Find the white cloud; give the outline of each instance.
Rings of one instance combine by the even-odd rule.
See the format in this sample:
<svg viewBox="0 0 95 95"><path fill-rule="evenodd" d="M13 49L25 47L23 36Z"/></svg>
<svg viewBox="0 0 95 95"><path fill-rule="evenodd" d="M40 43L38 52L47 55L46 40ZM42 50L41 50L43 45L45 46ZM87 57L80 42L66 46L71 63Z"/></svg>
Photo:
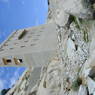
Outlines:
<svg viewBox="0 0 95 95"><path fill-rule="evenodd" d="M0 89L1 91L4 87L4 81L0 79Z"/></svg>
<svg viewBox="0 0 95 95"><path fill-rule="evenodd" d="M9 86L13 86L14 85L16 81L15 77L11 78L10 82L11 80L11 85Z"/></svg>
<svg viewBox="0 0 95 95"><path fill-rule="evenodd" d="M19 69L17 69L10 81L11 82L11 86L13 86L16 82L19 77L19 71L18 73Z"/></svg>

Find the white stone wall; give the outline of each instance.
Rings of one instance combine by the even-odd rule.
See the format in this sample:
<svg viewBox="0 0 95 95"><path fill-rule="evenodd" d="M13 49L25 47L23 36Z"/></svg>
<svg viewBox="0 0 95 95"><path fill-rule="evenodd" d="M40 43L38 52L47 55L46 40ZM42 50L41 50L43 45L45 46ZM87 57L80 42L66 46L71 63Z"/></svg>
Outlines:
<svg viewBox="0 0 95 95"><path fill-rule="evenodd" d="M45 63L47 64L51 57L55 55L55 51L56 52L58 48L57 47L57 36L56 25L53 21L52 23L50 23L36 27L30 28L19 30L13 33L9 39L4 42L0 47L1 51L0 52L0 66L23 66L30 67L32 65L34 67L40 67L46 64L43 63L47 62ZM26 34L22 39L18 39L21 34L24 33L25 30Z"/></svg>

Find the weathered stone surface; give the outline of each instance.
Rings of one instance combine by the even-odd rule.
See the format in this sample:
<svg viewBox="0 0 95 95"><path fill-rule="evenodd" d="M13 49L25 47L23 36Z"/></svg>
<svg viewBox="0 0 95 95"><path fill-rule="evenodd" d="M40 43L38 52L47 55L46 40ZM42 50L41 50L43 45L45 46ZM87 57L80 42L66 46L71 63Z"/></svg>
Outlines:
<svg viewBox="0 0 95 95"><path fill-rule="evenodd" d="M85 86L81 85L79 89L78 95L87 95L87 91Z"/></svg>
<svg viewBox="0 0 95 95"><path fill-rule="evenodd" d="M78 92L74 91L70 91L69 95L78 95Z"/></svg>
<svg viewBox="0 0 95 95"><path fill-rule="evenodd" d="M95 81L88 77L87 82L88 87L89 91L89 94L94 94L95 92Z"/></svg>
<svg viewBox="0 0 95 95"><path fill-rule="evenodd" d="M91 19L93 15L90 10L88 6L88 8L84 7L89 3L85 0L70 0L70 1L68 0L64 0L63 3L63 7L66 12L78 17L83 18L83 19L86 18L90 18ZM89 6L90 6L90 5L89 4Z"/></svg>
<svg viewBox="0 0 95 95"><path fill-rule="evenodd" d="M41 71L40 81L38 82L36 86L36 91L37 91L36 95L88 95L95 94L95 83L94 79L95 75L95 20L94 22L95 16L95 9L92 1L90 0L49 0L49 11L47 23L53 22L56 26L54 29L56 29L58 36L57 34L58 44L58 51L57 51L55 56L50 60L44 70ZM74 81L79 77L80 79L81 77L81 84L78 84L78 81ZM72 84L75 82L75 84L73 85L75 89L72 88ZM32 89L31 92L35 91L34 87L33 89ZM75 88L78 87L77 89ZM55 57L56 55L56 59Z"/></svg>

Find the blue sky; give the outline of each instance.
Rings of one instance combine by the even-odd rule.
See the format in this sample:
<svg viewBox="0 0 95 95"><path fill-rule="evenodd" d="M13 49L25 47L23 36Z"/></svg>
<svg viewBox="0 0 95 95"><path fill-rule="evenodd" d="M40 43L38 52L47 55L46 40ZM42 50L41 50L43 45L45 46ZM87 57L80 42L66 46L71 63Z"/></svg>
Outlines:
<svg viewBox="0 0 95 95"><path fill-rule="evenodd" d="M33 26L41 24L43 24L46 20L48 8L47 7L47 0L0 0L0 42L2 42L11 32L11 31L22 28Z"/></svg>
<svg viewBox="0 0 95 95"><path fill-rule="evenodd" d="M17 79L18 81L19 75L20 77L26 68L24 67L19 67L21 68L17 67L19 68L15 67L0 67L0 89L4 89L5 88L6 89L12 87L13 85L16 81Z"/></svg>
<svg viewBox="0 0 95 95"><path fill-rule="evenodd" d="M0 0L0 43L6 39L11 32L12 34L12 31L23 28L35 26L42 24L44 24L46 21L48 9L47 0ZM23 68L9 67L0 67L0 90L4 88L7 88L11 87L23 72L25 70L24 66Z"/></svg>

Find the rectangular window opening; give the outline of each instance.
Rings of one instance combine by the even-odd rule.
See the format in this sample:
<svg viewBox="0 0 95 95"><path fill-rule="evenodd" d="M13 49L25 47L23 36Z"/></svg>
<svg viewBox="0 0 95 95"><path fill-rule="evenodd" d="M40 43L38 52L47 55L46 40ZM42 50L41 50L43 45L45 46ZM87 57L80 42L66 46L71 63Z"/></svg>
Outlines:
<svg viewBox="0 0 95 95"><path fill-rule="evenodd" d="M23 60L21 59L18 59L22 64Z"/></svg>
<svg viewBox="0 0 95 95"><path fill-rule="evenodd" d="M9 63L13 62L10 60L12 59L10 59L5 60Z"/></svg>
<svg viewBox="0 0 95 95"><path fill-rule="evenodd" d="M2 58L4 65L7 65L13 61L10 59Z"/></svg>
<svg viewBox="0 0 95 95"><path fill-rule="evenodd" d="M24 31L21 31L23 32L19 35L18 40L20 40L26 35L28 31L24 29Z"/></svg>
<svg viewBox="0 0 95 95"><path fill-rule="evenodd" d="M20 65L23 61L22 59L14 58L14 61L16 65Z"/></svg>

